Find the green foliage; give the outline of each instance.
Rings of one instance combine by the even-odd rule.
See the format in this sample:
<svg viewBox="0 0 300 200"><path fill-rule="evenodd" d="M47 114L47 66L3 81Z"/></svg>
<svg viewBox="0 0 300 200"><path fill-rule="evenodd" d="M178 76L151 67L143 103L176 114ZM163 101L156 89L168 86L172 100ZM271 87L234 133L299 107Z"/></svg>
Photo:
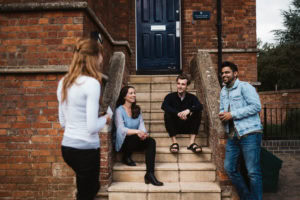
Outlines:
<svg viewBox="0 0 300 200"><path fill-rule="evenodd" d="M294 0L288 11L283 11L282 14L284 18L284 26L287 28L284 30L274 30L277 40L282 44L291 43L291 44L295 44L300 42L300 0Z"/></svg>
<svg viewBox="0 0 300 200"><path fill-rule="evenodd" d="M261 41L258 41L258 46L259 50L258 57L258 79L262 84L259 90L262 91L268 91L278 89L291 89L300 88L300 0L294 0L292 3L292 7L290 7L288 11L283 11L284 22L285 30L275 30L275 35L279 43L277 44L270 44L268 43L261 45Z"/></svg>

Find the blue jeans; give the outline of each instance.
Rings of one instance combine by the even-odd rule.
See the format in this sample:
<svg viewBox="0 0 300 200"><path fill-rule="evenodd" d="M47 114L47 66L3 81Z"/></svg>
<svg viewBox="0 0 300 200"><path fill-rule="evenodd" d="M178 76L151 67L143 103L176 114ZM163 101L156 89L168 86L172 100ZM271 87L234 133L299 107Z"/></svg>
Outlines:
<svg viewBox="0 0 300 200"><path fill-rule="evenodd" d="M262 200L262 177L260 163L260 152L261 146L262 134L258 133L256 134L250 134L249 136L243 137L239 140L235 135L232 140L229 138L226 145L226 149L224 167L227 173L238 192L239 196L241 200ZM241 153L243 154L250 182L250 191L247 185L238 168L238 161Z"/></svg>

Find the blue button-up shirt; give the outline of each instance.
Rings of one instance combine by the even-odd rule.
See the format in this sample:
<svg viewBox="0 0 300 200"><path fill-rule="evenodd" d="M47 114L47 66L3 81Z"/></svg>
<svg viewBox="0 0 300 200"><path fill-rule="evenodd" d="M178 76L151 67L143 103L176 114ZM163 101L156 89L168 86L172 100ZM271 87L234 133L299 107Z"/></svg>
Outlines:
<svg viewBox="0 0 300 200"><path fill-rule="evenodd" d="M261 132L263 128L261 124L261 119L260 121L259 113L261 109L261 105L260 100L258 94L253 86L246 82L240 81L237 79L234 84L231 88L223 87L220 94L220 112L225 112L223 111L229 112L229 106L230 108L230 112L232 116L235 128L240 137L252 132ZM229 125L227 122L225 125L226 132L229 133Z"/></svg>

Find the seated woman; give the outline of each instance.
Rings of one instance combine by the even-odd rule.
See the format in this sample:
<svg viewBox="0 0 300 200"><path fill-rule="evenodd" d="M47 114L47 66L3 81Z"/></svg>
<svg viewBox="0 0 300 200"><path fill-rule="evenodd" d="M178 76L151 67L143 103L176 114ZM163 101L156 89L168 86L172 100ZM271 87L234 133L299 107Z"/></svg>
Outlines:
<svg viewBox="0 0 300 200"><path fill-rule="evenodd" d="M154 174L155 159L156 149L156 143L154 139L150 137L145 127L140 108L136 103L136 93L134 87L130 86L126 86L121 89L116 105L115 123L116 127L116 151L120 151L124 153L123 154L122 162L127 165L132 166L136 166L135 162L131 158L132 152L137 151L141 151L145 150L146 170L147 171L144 178L146 184L150 183L157 186L161 186L164 184L157 180Z"/></svg>

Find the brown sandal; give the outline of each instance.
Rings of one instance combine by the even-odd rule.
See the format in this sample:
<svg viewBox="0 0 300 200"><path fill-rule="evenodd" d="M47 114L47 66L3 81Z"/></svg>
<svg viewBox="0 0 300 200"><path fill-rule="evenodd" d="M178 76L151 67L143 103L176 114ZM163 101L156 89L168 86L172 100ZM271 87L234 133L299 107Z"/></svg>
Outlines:
<svg viewBox="0 0 300 200"><path fill-rule="evenodd" d="M170 147L170 152L173 153L178 153L179 151L179 144L177 143L173 143ZM174 152L174 150L175 150L175 151Z"/></svg>
<svg viewBox="0 0 300 200"><path fill-rule="evenodd" d="M201 153L202 151L202 147L198 145L195 143L192 144L187 147L187 149L193 151L195 153ZM197 149L200 149L200 151L197 151Z"/></svg>

